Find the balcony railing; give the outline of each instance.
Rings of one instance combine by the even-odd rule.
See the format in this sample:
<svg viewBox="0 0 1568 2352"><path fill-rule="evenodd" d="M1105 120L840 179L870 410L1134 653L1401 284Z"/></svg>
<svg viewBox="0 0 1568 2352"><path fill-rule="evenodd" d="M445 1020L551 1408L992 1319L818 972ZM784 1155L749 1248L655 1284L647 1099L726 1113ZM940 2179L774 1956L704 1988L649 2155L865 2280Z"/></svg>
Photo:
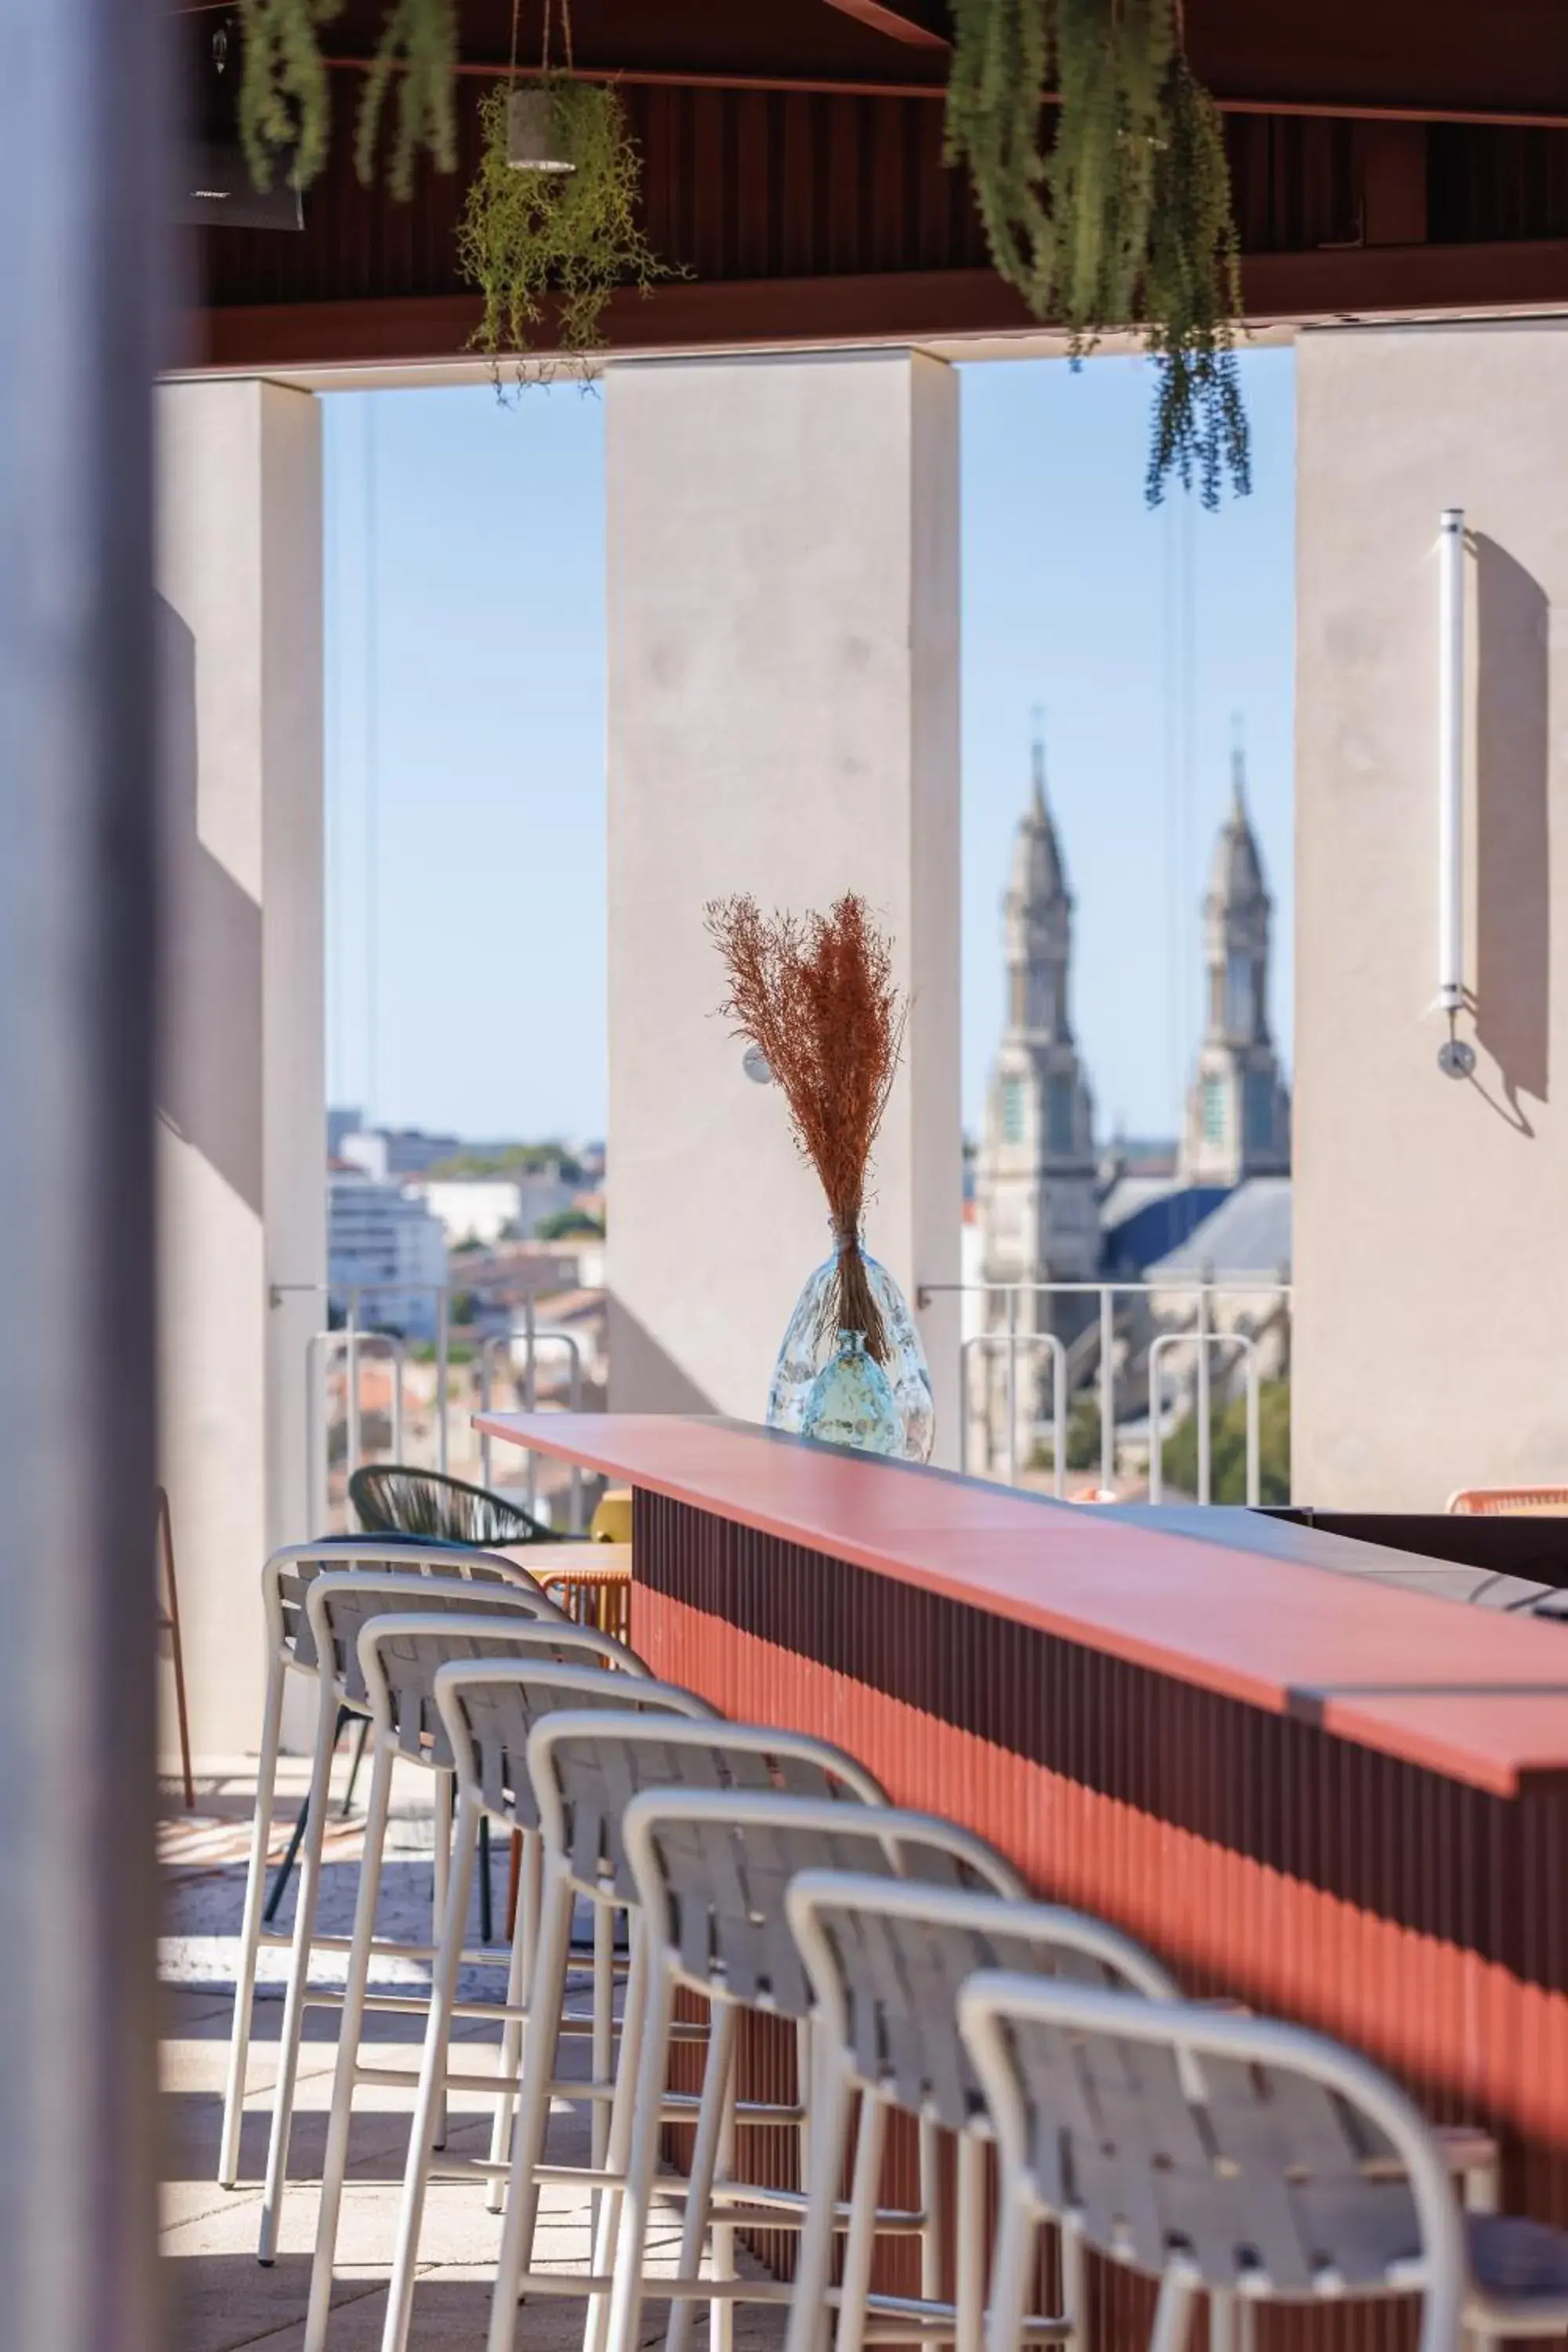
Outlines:
<svg viewBox="0 0 1568 2352"><path fill-rule="evenodd" d="M342 1491L334 1495L333 1437L341 1438L342 1490L357 1468L381 1458L416 1463L447 1475L473 1475L486 1486L495 1484L489 1438L479 1439L473 1459L465 1453L473 1405L485 1412L500 1402L504 1365L519 1408L532 1411L555 1397L572 1412L583 1408L584 1383L582 1342L574 1332L539 1328L535 1300L526 1294L519 1309L520 1328L489 1334L464 1346L478 1371L477 1392L454 1410L452 1321L452 1301L463 1286L391 1279L374 1283L275 1285L274 1300L289 1292L343 1302L344 1321L310 1335L302 1368L310 1525L321 1529L349 1515ZM434 1374L429 1431L416 1443L410 1440L410 1342L402 1333L377 1328L376 1299L405 1300L413 1296L434 1302L435 1334L432 1346ZM363 1387L364 1368L379 1360L387 1365L390 1453L367 1442ZM574 1465L568 1475L565 1532L579 1535L585 1526L585 1488L582 1468ZM522 1501L531 1514L541 1509L538 1456L523 1455Z"/></svg>
<svg viewBox="0 0 1568 2352"><path fill-rule="evenodd" d="M1045 1440L1050 1443L1050 1486L1058 1498L1068 1495L1069 1419L1075 1401L1097 1404L1100 1425L1097 1496L1114 1496L1119 1469L1137 1465L1146 1450L1150 1502L1171 1499L1163 1458L1165 1443L1184 1412L1195 1421L1195 1500L1206 1506L1214 1497L1214 1409L1241 1396L1245 1409L1245 1500L1255 1506L1263 1499L1259 1395L1266 1372L1283 1379L1289 1365L1291 1286L1274 1274L1239 1272L1211 1280L957 1284L921 1286L918 1302L955 1295L980 1328L968 1330L960 1346L960 1463L963 1471L1014 1485L1024 1484Z"/></svg>

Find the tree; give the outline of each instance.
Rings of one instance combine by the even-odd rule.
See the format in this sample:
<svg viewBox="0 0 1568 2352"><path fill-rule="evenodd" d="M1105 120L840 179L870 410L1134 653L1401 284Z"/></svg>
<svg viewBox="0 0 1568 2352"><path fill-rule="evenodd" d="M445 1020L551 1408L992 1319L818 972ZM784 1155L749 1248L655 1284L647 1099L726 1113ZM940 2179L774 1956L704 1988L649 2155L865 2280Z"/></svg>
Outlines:
<svg viewBox="0 0 1568 2352"><path fill-rule="evenodd" d="M548 1241L563 1240L577 1236L604 1238L605 1225L581 1208L567 1207L541 1220L535 1229L535 1239Z"/></svg>
<svg viewBox="0 0 1568 2352"><path fill-rule="evenodd" d="M1101 1418L1098 1396L1080 1399L1070 1410L1068 1420L1066 1444L1066 1465L1070 1472L1100 1468L1101 1460ZM1030 1457L1029 1468L1048 1471L1055 1469L1055 1444L1049 1440L1038 1441Z"/></svg>
<svg viewBox="0 0 1568 2352"><path fill-rule="evenodd" d="M1290 1432L1289 1380L1261 1382L1258 1398L1259 1447L1259 1501L1264 1504L1287 1504L1290 1498ZM1238 1396L1216 1412L1211 1408L1211 1498L1215 1503L1245 1504L1247 1500L1246 1396ZM1197 1441L1198 1426L1195 1413L1190 1412L1176 1426L1161 1449L1164 1482L1191 1496L1198 1492Z"/></svg>

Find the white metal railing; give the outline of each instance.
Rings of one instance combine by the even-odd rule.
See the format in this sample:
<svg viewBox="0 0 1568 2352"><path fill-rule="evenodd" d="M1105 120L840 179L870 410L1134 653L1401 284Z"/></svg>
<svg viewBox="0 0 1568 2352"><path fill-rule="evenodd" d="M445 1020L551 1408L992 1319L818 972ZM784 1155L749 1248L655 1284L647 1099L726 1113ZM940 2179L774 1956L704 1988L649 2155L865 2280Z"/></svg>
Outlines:
<svg viewBox="0 0 1568 2352"><path fill-rule="evenodd" d="M1093 1332L1096 1366L1079 1391L1096 1397L1100 1410L1100 1488L1111 1493L1117 1473L1118 1411L1146 1388L1149 1409L1149 1492L1151 1503L1163 1499L1167 1366L1191 1354L1190 1404L1196 1424L1198 1501L1212 1501L1212 1412L1216 1353L1225 1358L1226 1384L1239 1370L1246 1404L1246 1492L1249 1505L1261 1500L1260 1385L1262 1340L1283 1314L1280 1355L1288 1365L1292 1286L1276 1272L1228 1272L1220 1279L922 1285L916 1297L921 1307L940 1295L983 1301L989 1330L970 1334L960 1345L961 1466L1013 1484L1018 1483L1020 1442L1028 1417L1020 1411L1019 1361L1042 1350L1050 1357L1054 1492L1065 1495L1067 1424L1071 1401L1071 1358ZM1070 1344L1056 1331L1033 1329L1041 1309L1024 1312L1024 1301L1050 1304L1068 1299L1093 1302ZM993 1394L977 1409L972 1369L999 1357L1003 1366L1002 1427L997 1430ZM1254 1302L1248 1323L1226 1318L1226 1301ZM984 1464L972 1465L977 1432L984 1439ZM1126 1339L1131 1364L1119 1357L1119 1330ZM1125 1325L1142 1310L1143 1326L1127 1334Z"/></svg>
<svg viewBox="0 0 1568 2352"><path fill-rule="evenodd" d="M378 1295L398 1299L416 1296L435 1300L435 1465L446 1475L451 1460L451 1300L465 1286L391 1280L353 1284L274 1284L270 1295L275 1306L287 1295L345 1299L344 1322L336 1328L317 1330L307 1340L304 1368L307 1488L312 1528L324 1528L330 1522L331 1411L326 1372L334 1358L343 1367L345 1477L365 1462L360 1369L364 1357L384 1356L391 1368L390 1431L394 1458L405 1460L408 1345L405 1338L365 1322ZM503 1349L511 1360L524 1411L538 1408L540 1351L557 1349L564 1353L568 1409L582 1410L584 1370L581 1342L574 1333L538 1329L535 1299L524 1294L521 1330L489 1334L478 1346L480 1411L489 1411L494 1399L497 1355ZM572 1465L568 1483L567 1533L583 1533L584 1486L582 1465ZM524 1453L526 1508L538 1509L539 1484L537 1455ZM479 1440L480 1483L492 1484L492 1447L488 1434Z"/></svg>

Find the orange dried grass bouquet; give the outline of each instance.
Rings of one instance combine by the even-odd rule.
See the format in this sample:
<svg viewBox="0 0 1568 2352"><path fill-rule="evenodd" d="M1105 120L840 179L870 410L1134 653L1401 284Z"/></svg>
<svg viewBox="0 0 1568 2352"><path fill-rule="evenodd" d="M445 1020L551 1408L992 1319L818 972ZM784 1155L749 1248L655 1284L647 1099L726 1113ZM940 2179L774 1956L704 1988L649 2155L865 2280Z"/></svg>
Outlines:
<svg viewBox="0 0 1568 2352"><path fill-rule="evenodd" d="M891 943L875 924L861 896L847 893L825 914L764 916L750 895L709 903L706 922L727 967L731 992L720 1009L762 1055L786 1097L797 1148L819 1176L831 1215L837 1266L837 1328L863 1332L868 1354L885 1363L889 1350L880 1312L871 1291L858 1239L870 1157L901 1056L907 1004L893 981Z"/></svg>

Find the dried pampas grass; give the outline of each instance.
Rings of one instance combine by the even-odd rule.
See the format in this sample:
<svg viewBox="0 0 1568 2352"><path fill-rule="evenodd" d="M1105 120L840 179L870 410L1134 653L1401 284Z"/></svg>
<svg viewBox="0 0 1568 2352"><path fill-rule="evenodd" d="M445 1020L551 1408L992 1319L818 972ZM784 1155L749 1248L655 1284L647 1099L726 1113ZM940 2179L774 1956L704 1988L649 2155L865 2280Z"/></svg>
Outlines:
<svg viewBox="0 0 1568 2352"><path fill-rule="evenodd" d="M832 1221L838 1269L837 1328L864 1332L868 1352L886 1362L889 1345L859 1248L859 1230L871 1152L900 1063L907 1006L892 978L891 943L872 920L863 898L847 893L824 914L764 916L750 895L712 902L705 908L708 928L727 966L731 992L720 1009L763 1056L786 1098L797 1147L820 1177Z"/></svg>

